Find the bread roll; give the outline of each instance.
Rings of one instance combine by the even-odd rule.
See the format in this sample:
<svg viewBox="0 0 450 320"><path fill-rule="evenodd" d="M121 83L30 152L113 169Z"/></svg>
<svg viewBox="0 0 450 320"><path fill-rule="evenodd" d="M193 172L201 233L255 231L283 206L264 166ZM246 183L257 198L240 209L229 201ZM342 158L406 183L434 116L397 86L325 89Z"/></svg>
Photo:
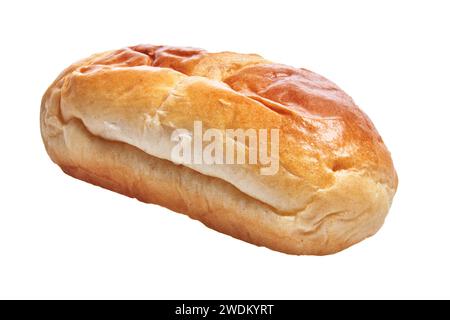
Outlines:
<svg viewBox="0 0 450 320"><path fill-rule="evenodd" d="M310 71L271 62L258 55L228 52L212 53L199 49L146 45L140 45L93 55L70 66L59 75L43 96L41 107L41 132L46 149L52 160L71 176L143 201L160 205L189 216L218 231L256 245L291 254L304 255L322 255L338 252L374 234L382 226L397 187L397 177L389 152L371 121L340 88L325 78ZM196 123L201 123L203 130L213 129L220 133L232 129L279 132L278 151L273 158L278 164L276 172L262 174L264 164L259 160L255 163L181 163L173 159L173 150L177 143L173 138L174 130L183 129L193 144ZM235 152L250 154L250 139L238 141L225 135L219 142L223 146L230 138L238 147ZM267 138L268 146L275 146L274 138Z"/></svg>

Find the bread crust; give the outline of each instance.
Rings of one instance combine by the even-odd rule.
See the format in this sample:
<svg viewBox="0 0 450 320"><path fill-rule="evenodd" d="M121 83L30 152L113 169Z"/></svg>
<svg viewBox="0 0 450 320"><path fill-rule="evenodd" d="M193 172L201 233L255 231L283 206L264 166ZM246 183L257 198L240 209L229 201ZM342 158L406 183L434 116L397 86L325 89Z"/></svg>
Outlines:
<svg viewBox="0 0 450 320"><path fill-rule="evenodd" d="M389 153L377 131L369 119L342 90L326 79L309 71L272 63L257 55L244 55L230 52L212 53L199 49L143 45L98 54L73 64L57 78L44 95L41 107L41 132L47 151L52 159L68 174L80 179L149 203L154 203L185 214L216 230L254 244L291 254L327 254L339 251L375 233L382 225L397 188L397 176ZM260 176L257 166L240 165L238 169L189 167L172 163L168 157L168 133L175 128L191 128L195 120L201 120L207 128L276 128L280 130L280 171L274 176Z"/></svg>

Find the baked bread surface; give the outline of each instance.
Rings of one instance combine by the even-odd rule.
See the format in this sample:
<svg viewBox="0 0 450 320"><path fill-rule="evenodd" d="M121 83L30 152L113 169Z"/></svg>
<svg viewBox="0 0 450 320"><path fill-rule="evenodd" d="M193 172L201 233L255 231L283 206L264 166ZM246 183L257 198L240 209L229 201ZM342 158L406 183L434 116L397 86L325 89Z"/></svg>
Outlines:
<svg viewBox="0 0 450 320"><path fill-rule="evenodd" d="M372 235L382 226L397 187L397 177L389 152L371 121L340 88L325 78L310 71L271 62L258 55L227 52L209 53L201 49L146 45L141 45L93 55L72 65L61 73L44 95L41 106L41 132L48 154L69 175L138 199L142 201L161 205L199 220L211 228L248 242L291 254L329 254L339 251ZM181 128L192 131L194 121L201 121L205 129L279 129L279 171L273 175L261 175L261 164L209 164L177 164L171 161L170 153L174 143L170 138L173 130Z"/></svg>

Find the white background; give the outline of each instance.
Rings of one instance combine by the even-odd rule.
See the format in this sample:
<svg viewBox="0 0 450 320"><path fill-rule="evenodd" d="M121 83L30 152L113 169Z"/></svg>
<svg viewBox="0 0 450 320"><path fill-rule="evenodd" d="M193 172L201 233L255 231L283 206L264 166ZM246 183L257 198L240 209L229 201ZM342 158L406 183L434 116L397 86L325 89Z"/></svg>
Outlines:
<svg viewBox="0 0 450 320"><path fill-rule="evenodd" d="M309 1L305 3L298 1L129 1L40 1L0 1L1 190L0 195L0 298L356 298L450 298L450 194L449 153L450 85L449 12L448 1ZM325 257L307 257L291 256L250 245L211 230L184 216L154 205L148 205L74 179L64 174L51 162L44 149L39 130L40 99L46 88L64 67L92 53L140 43L197 46L213 51L228 50L259 53L271 60L309 69L326 76L348 92L374 122L391 151L400 179L399 189L385 225L377 235L341 253Z"/></svg>

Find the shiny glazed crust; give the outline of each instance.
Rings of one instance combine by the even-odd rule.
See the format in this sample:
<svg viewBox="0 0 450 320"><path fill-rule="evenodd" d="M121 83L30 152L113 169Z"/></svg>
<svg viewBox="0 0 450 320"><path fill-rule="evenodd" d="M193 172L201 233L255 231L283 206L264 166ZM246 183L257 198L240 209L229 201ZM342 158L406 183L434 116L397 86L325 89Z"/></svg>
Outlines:
<svg viewBox="0 0 450 320"><path fill-rule="evenodd" d="M219 231L248 242L291 254L327 254L339 251L375 233L381 226L388 211L397 186L397 178L390 155L376 129L368 118L341 89L326 79L310 71L273 63L259 56L227 52L211 53L198 49L143 45L97 54L72 65L57 78L44 95L41 108L41 131L48 154L67 173L75 177L149 203L155 203L188 215ZM259 173L260 165L231 165L185 166L170 162L170 133L177 128L192 130L194 120L201 120L205 128L236 129L280 129L280 169L276 175L266 176Z"/></svg>

